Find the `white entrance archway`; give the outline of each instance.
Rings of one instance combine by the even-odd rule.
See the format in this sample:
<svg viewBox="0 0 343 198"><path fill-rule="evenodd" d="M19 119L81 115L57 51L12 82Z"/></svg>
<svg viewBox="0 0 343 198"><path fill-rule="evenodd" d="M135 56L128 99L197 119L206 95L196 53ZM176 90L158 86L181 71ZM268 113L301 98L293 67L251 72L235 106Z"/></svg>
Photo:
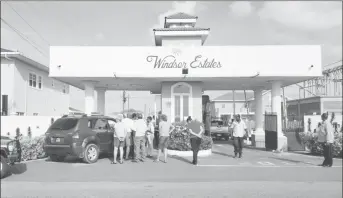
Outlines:
<svg viewBox="0 0 343 198"><path fill-rule="evenodd" d="M193 113L192 109L193 105L192 90L192 86L187 83L183 82L179 82L171 86L171 121L174 122L178 122L186 120L188 116L192 117Z"/></svg>

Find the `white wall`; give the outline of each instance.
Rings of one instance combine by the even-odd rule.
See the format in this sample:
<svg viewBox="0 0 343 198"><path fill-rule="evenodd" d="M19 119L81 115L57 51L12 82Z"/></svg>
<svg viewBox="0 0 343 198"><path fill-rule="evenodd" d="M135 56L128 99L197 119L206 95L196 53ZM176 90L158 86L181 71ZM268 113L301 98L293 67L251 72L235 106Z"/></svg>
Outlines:
<svg viewBox="0 0 343 198"><path fill-rule="evenodd" d="M113 78L114 73L119 77L152 77L156 78L161 77L169 78L181 77L180 68L154 68L155 63L155 59L146 59L150 56L156 56L161 60L167 56L171 55L176 56L167 58L167 62L173 64L174 60L181 66L186 65L189 69L188 77L250 77L256 75L259 71L259 77L269 77L273 76L280 77L313 77L322 76L321 50L320 46L290 46L277 45L273 46L201 46L197 47L187 46L180 47L166 46L157 47L153 46L149 47L137 46L104 47L100 46L56 46L50 47L50 76L57 77L108 77ZM203 57L200 58L203 64L207 58L209 62L216 61L215 68L207 68L191 67L199 65L199 61L195 64L191 64L199 54ZM217 67L220 63L221 67Z"/></svg>
<svg viewBox="0 0 343 198"><path fill-rule="evenodd" d="M20 131L23 136L27 136L27 133L28 127L31 127L31 132L33 137L43 135L47 130L50 125L51 121L51 118L54 118L55 122L61 116L1 116L1 135L7 136L7 133L10 133L10 137L14 137L16 134L16 128L20 128Z"/></svg>
<svg viewBox="0 0 343 198"><path fill-rule="evenodd" d="M15 106L15 104L13 100L14 80L14 61L12 61L2 57L1 60L1 95L8 95L8 113L10 113L13 109ZM0 97L1 103L0 108L2 108L2 97Z"/></svg>
<svg viewBox="0 0 343 198"><path fill-rule="evenodd" d="M59 116L63 114L68 113L69 109L69 86L66 87L66 93L62 92L64 83L62 83L49 77L46 71L39 70L21 61L17 60L15 62L16 70L14 78L15 82L14 96L16 104L16 112L26 112L26 116L31 116L35 113L38 113L39 116ZM38 76L42 76L43 80L43 87L41 90L36 88L30 87L28 81L30 72L34 73ZM51 82L54 81L54 83Z"/></svg>
<svg viewBox="0 0 343 198"><path fill-rule="evenodd" d="M162 40L162 46L201 46L202 44L201 38L200 36L196 37L192 36L193 37L188 36L190 37L171 36L167 36L169 37L163 37Z"/></svg>

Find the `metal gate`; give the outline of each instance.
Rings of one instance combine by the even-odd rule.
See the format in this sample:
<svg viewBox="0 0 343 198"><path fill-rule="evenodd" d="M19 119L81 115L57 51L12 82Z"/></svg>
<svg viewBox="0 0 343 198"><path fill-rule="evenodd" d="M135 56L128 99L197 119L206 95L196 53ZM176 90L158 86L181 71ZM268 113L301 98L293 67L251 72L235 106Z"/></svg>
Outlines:
<svg viewBox="0 0 343 198"><path fill-rule="evenodd" d="M275 114L265 114L265 146L266 150L277 150L277 143L278 139L277 132L277 115Z"/></svg>

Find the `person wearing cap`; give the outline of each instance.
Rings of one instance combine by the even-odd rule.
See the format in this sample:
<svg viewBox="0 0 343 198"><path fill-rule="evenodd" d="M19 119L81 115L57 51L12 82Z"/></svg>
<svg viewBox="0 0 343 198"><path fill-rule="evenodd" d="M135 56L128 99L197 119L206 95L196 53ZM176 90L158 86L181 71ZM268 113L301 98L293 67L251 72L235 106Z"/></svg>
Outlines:
<svg viewBox="0 0 343 198"><path fill-rule="evenodd" d="M328 115L327 113L323 113L321 116L322 120L321 127L318 127L318 133L317 131L318 137L318 142L322 143L324 150L323 155L324 153L324 160L321 166L326 167L332 167L333 163L333 156L332 145L334 141L334 130L332 125L328 120Z"/></svg>
<svg viewBox="0 0 343 198"><path fill-rule="evenodd" d="M117 122L114 127L114 138L113 142L114 146L114 158L112 162L112 164L117 164L117 159L118 149L119 147L120 155L120 162L122 165L123 161L123 151L124 141L127 134L127 129L126 125L122 122L123 118L123 115L121 114L120 113L117 117Z"/></svg>
<svg viewBox="0 0 343 198"><path fill-rule="evenodd" d="M146 136L147 125L143 118L142 114L138 113L137 116L138 120L134 121L134 129L135 133L134 140L134 162L138 162L138 160L144 162L145 158L145 147L146 139L145 134Z"/></svg>
<svg viewBox="0 0 343 198"><path fill-rule="evenodd" d="M233 130L234 148L234 158L238 157L237 156L238 153L240 159L242 157L242 153L244 141L244 135L248 133L247 128L244 122L241 120L240 115L235 115L235 120L230 126Z"/></svg>

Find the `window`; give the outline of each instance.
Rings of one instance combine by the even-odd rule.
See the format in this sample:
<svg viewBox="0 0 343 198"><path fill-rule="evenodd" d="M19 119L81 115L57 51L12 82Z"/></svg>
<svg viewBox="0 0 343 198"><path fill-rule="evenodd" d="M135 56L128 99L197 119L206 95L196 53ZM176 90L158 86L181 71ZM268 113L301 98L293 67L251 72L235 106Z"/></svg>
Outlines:
<svg viewBox="0 0 343 198"><path fill-rule="evenodd" d="M108 126L107 120L103 119L98 119L95 124L94 127L94 129L107 129L107 124Z"/></svg>
<svg viewBox="0 0 343 198"><path fill-rule="evenodd" d="M72 118L62 118L57 120L51 125L50 129L68 130L72 129L73 128L77 125L78 121L78 119Z"/></svg>
<svg viewBox="0 0 343 198"><path fill-rule="evenodd" d="M33 73L29 73L29 86L35 88L42 89L42 76L37 76L37 75Z"/></svg>
<svg viewBox="0 0 343 198"><path fill-rule="evenodd" d="M222 108L225 108L225 104L222 104Z"/></svg>
<svg viewBox="0 0 343 198"><path fill-rule="evenodd" d="M115 125L116 124L114 120L108 120L108 123L111 129L114 129Z"/></svg>
<svg viewBox="0 0 343 198"><path fill-rule="evenodd" d="M62 92L65 93L66 93L66 88L67 90L66 86L67 87L64 83L63 86Z"/></svg>
<svg viewBox="0 0 343 198"><path fill-rule="evenodd" d="M42 77L40 76L38 76L38 88L41 89L42 89Z"/></svg>
<svg viewBox="0 0 343 198"><path fill-rule="evenodd" d="M33 113L33 116L38 116L38 113Z"/></svg>

